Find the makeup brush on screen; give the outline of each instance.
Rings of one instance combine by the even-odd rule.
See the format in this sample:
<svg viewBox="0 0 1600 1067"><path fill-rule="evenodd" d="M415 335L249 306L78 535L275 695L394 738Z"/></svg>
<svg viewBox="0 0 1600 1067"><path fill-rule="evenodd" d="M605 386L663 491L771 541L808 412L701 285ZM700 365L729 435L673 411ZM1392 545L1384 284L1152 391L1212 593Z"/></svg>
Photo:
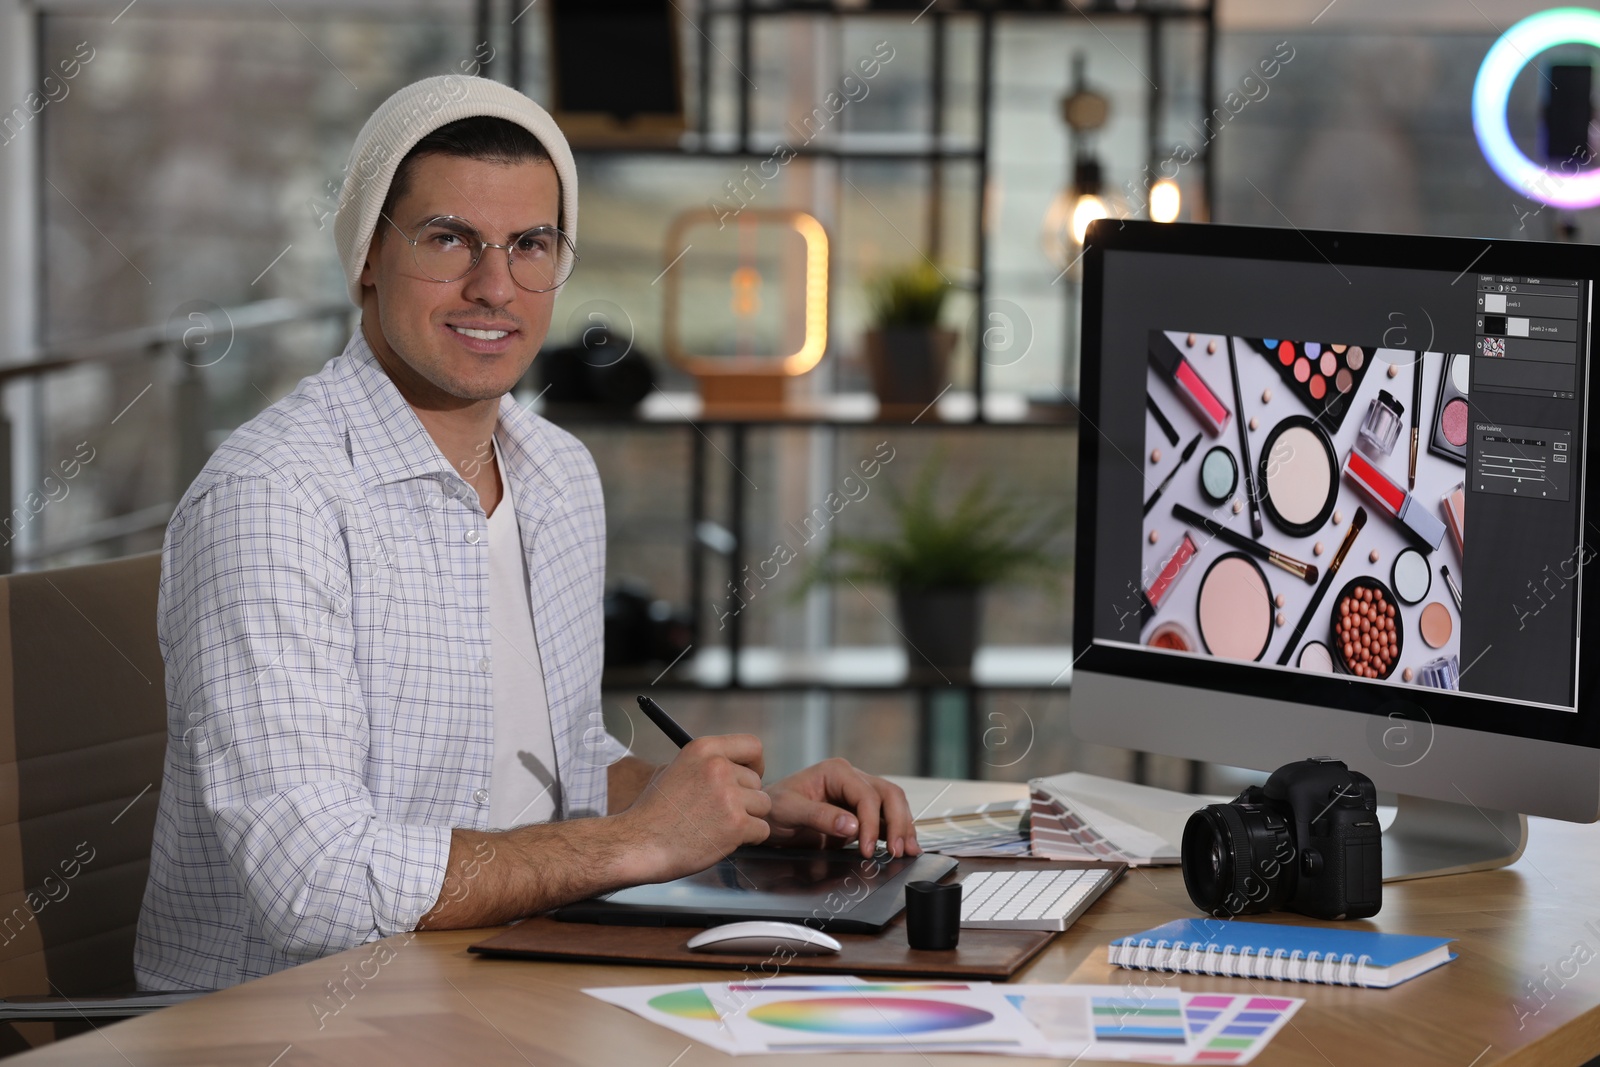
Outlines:
<svg viewBox="0 0 1600 1067"><path fill-rule="evenodd" d="M1367 519L1367 513L1365 507L1358 507L1343 541L1314 592L1301 618L1294 629L1278 660L1278 665L1287 665L1309 625L1341 564Z"/></svg>
<svg viewBox="0 0 1600 1067"><path fill-rule="evenodd" d="M1411 429L1410 452L1408 472L1408 490L1414 491L1415 488L1420 429L1420 413L1422 401L1423 373L1423 352L1415 352L1415 358L1413 381L1414 385L1411 415Z"/></svg>
<svg viewBox="0 0 1600 1067"><path fill-rule="evenodd" d="M1206 531L1226 544L1277 566L1310 584L1314 585L1320 576L1317 565L1303 562L1244 536L1181 504L1173 504L1173 515L1186 523Z"/></svg>
<svg viewBox="0 0 1600 1067"><path fill-rule="evenodd" d="M1172 480L1178 472L1192 456L1198 445L1202 435L1196 434L1182 452L1177 463L1146 502L1143 509L1143 514L1148 515Z"/></svg>
<svg viewBox="0 0 1600 1067"><path fill-rule="evenodd" d="M1234 394L1243 471L1250 517L1252 536L1259 540L1263 535L1264 529L1258 492L1253 470L1246 421L1243 411L1242 393L1235 350L1234 338L1230 335L1228 339L1228 354Z"/></svg>

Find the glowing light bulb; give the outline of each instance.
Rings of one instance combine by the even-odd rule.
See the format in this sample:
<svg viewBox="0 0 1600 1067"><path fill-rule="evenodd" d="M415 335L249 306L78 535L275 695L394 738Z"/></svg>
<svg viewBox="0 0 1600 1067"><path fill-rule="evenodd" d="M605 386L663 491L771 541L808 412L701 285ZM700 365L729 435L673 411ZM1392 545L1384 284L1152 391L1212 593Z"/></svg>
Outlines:
<svg viewBox="0 0 1600 1067"><path fill-rule="evenodd" d="M1087 229L1093 221L1108 217L1107 207L1100 197L1092 194L1084 194L1078 198L1072 213L1072 230L1074 241L1080 245L1084 242Z"/></svg>
<svg viewBox="0 0 1600 1067"><path fill-rule="evenodd" d="M1178 185L1170 179L1161 179L1151 187L1149 195L1149 214L1152 221L1163 223L1168 223L1177 219L1181 205L1181 195Z"/></svg>

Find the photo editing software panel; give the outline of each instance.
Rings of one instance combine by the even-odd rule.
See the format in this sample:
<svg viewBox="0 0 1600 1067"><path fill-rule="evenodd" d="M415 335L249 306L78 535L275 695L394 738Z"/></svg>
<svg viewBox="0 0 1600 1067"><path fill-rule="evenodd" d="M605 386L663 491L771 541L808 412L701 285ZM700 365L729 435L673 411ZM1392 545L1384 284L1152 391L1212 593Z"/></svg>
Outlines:
<svg viewBox="0 0 1600 1067"><path fill-rule="evenodd" d="M1576 710L1581 526L1590 281L1207 257L1113 249L1105 253L1100 398L1106 441L1097 458L1096 587L1095 642L1255 663L1270 669L1329 674L1380 686L1427 687L1567 711Z"/></svg>

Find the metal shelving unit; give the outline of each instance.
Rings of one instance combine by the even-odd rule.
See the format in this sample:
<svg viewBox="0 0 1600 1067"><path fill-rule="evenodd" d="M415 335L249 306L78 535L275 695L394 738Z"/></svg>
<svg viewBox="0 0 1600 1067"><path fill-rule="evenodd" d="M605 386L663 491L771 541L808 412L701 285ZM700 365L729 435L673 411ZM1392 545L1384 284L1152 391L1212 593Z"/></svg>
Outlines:
<svg viewBox="0 0 1600 1067"><path fill-rule="evenodd" d="M1166 25L1177 22L1200 23L1204 40L1203 115L1213 110L1216 42L1216 0L1078 4L1070 0L938 0L925 8L921 3L851 7L799 0L699 0L694 16L698 54L698 107L691 121L692 130L677 147L610 147L577 149L578 156L640 155L740 159L766 159L774 146L757 143L750 82L737 78L734 130L714 129L712 70L720 58L714 42L720 24L733 21L738 69L751 69L756 25L777 17L845 18L903 16L929 33L928 95L931 104L923 147L892 148L830 144L795 148L796 156L837 162L920 162L929 168L924 252L935 261L941 252L947 163L969 165L977 192L972 224L976 259L969 288L980 308L989 295L989 239L984 225L992 156L997 23L1001 19L1139 20L1146 26L1146 63L1159 70ZM1067 686L1070 681L1071 650L983 648L973 678L935 685L908 677L900 649L833 648L808 654L747 646L738 615L730 620L722 647L707 646L701 596L711 563L696 532L708 517L708 433L724 435L734 467L743 464L751 432L806 424L825 432L876 424L875 418L820 410L794 412L779 418L700 418L683 399L671 412L598 420L593 415L551 413L558 422L643 431L681 427L692 431L688 563L695 656L658 678L641 667L607 671L607 689L636 689L645 683L703 692L915 692L926 724L938 699L965 701L967 771L978 772L983 692ZM1077 420L997 413L987 390L984 330L974 336L972 388L960 416L883 424L906 429L1075 428ZM977 131L972 143L950 143L948 64L952 20L976 23ZM726 559L729 579L736 584L747 561L747 498L738 478L730 482L725 523L733 546ZM1149 164L1158 164L1163 91L1154 85L1145 99ZM1197 155L1203 216L1210 218L1214 182L1208 149ZM522 78L521 38L509 24L508 80L519 85ZM919 742L919 765L926 771L934 755L926 728ZM1045 671L1059 659L1066 667Z"/></svg>

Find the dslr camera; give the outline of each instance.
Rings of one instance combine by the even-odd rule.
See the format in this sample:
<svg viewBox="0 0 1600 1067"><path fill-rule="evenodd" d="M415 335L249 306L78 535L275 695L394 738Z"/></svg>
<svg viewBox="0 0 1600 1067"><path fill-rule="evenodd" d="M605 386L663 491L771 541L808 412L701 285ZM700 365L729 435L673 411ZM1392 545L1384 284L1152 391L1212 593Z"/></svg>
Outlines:
<svg viewBox="0 0 1600 1067"><path fill-rule="evenodd" d="M1332 758L1309 758L1276 769L1263 786L1250 786L1230 803L1211 804L1189 816L1181 841L1181 861L1186 890L1197 908L1219 918L1284 909L1323 919L1369 918L1380 910L1382 877L1381 834L1376 811L1376 791L1371 779Z"/></svg>

